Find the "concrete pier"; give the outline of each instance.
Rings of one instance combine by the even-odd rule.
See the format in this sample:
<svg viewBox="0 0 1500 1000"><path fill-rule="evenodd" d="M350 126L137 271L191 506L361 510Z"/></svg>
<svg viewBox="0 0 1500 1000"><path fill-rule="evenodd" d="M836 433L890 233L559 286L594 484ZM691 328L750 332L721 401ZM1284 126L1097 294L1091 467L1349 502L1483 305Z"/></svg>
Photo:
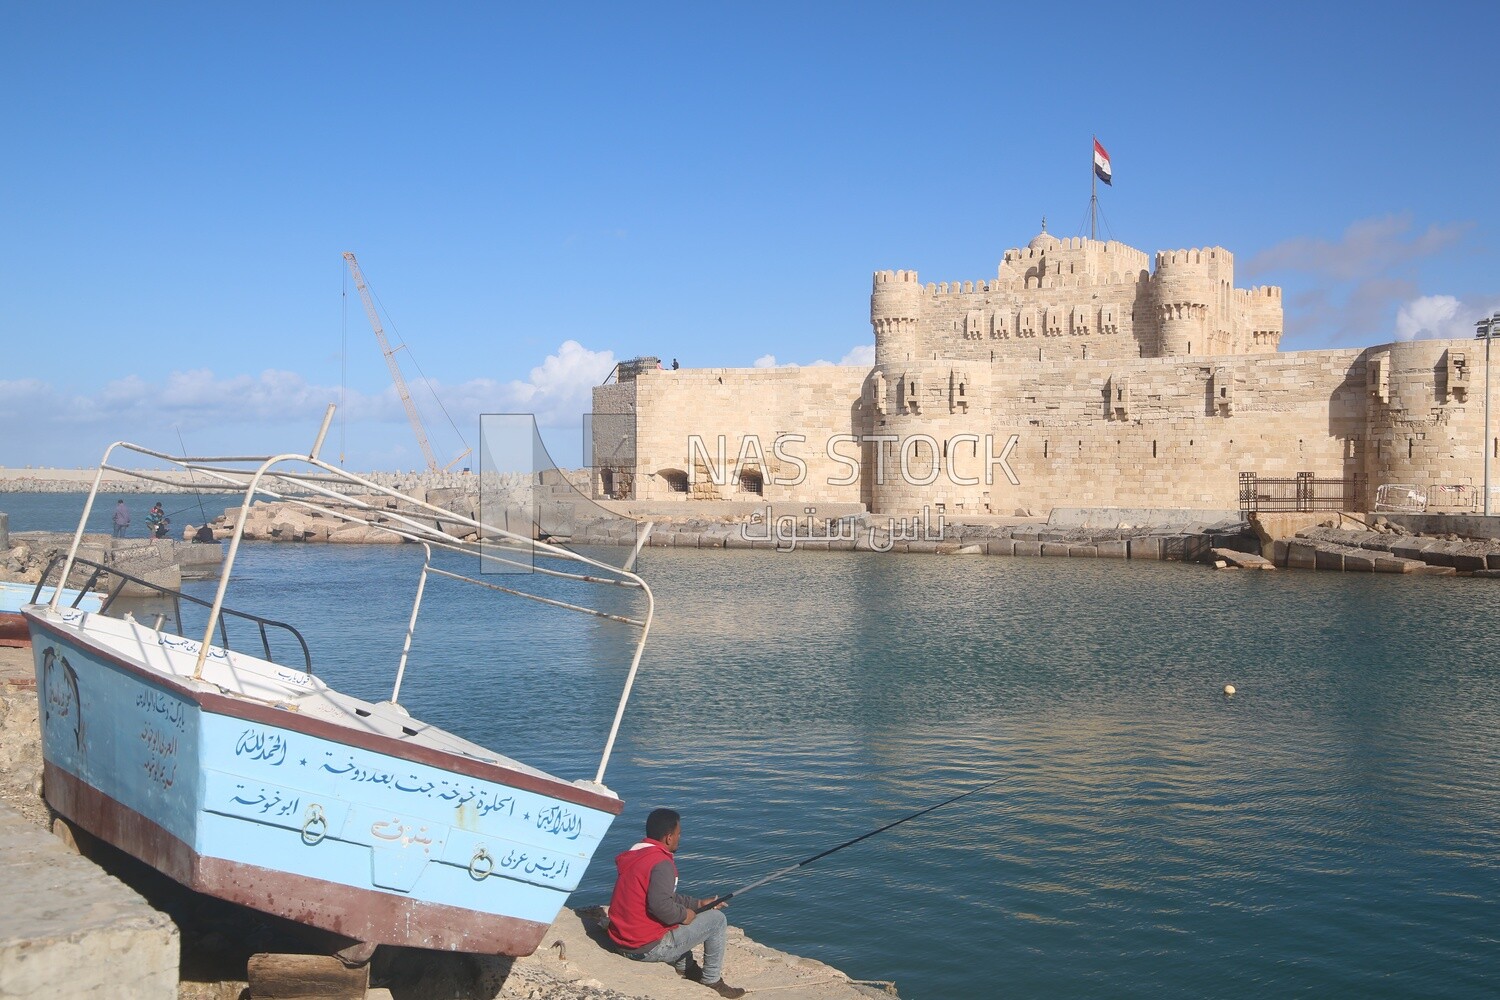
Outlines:
<svg viewBox="0 0 1500 1000"><path fill-rule="evenodd" d="M89 860L71 852L61 840L29 822L13 809L0 804L0 838L7 846L0 854L0 998L64 998L129 997L144 1000L171 1000L177 996L180 943L176 925L124 884L106 875Z"/></svg>
<svg viewBox="0 0 1500 1000"><path fill-rule="evenodd" d="M176 925L133 890L75 852L45 828L46 811L36 795L41 764L32 650L0 648L0 784L0 881L0 999L97 997L176 998L181 945Z"/></svg>

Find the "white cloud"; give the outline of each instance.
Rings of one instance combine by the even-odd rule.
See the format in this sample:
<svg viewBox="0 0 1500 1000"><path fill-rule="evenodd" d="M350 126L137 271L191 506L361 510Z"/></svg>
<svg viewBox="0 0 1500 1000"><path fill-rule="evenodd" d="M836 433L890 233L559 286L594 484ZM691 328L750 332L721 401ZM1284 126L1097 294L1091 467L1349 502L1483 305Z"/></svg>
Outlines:
<svg viewBox="0 0 1500 1000"><path fill-rule="evenodd" d="M1311 237L1298 237L1273 246L1251 257L1242 267L1247 277L1278 270L1303 271L1342 281L1364 278L1422 258L1432 256L1458 242L1472 225L1468 223L1445 225L1433 224L1420 233L1412 233L1412 220L1409 213L1354 221L1337 242Z"/></svg>
<svg viewBox="0 0 1500 1000"><path fill-rule="evenodd" d="M121 437L175 452L179 433L199 453L239 451L257 453L293 445L304 448L330 402L340 402L340 387L310 384L298 373L270 368L256 375L218 375L205 367L156 376L128 375L91 391L76 392L33 379L0 382L0 423L25 431L0 440L0 465L84 464L94 461L104 443ZM607 378L616 361L611 351L593 351L569 339L520 380L473 379L454 385L412 382L410 388L437 451L456 444L449 417L465 437L473 437L479 414L487 412L531 412L543 428L576 427L591 406L591 388ZM367 438L362 457L350 457L362 467L413 467L418 448L406 426L406 413L392 384L375 393L345 390L339 414L353 437ZM435 394L449 416L445 418L433 398Z"/></svg>
<svg viewBox="0 0 1500 1000"><path fill-rule="evenodd" d="M1457 335L1446 331L1454 327L1461 307L1457 298L1447 295L1422 297L1403 304L1398 310L1395 325L1396 338L1404 341L1418 339L1446 339Z"/></svg>
<svg viewBox="0 0 1500 1000"><path fill-rule="evenodd" d="M459 398L471 397L478 412L494 408L535 413L539 425L545 427L570 426L580 422L582 414L589 411L592 405L592 388L607 378L617 361L611 351L593 351L570 339L530 372L529 381L514 380L503 385L480 379L455 388Z"/></svg>
<svg viewBox="0 0 1500 1000"><path fill-rule="evenodd" d="M1308 236L1287 240L1250 257L1240 270L1247 277L1268 277L1286 282L1285 349L1337 344L1382 342L1390 339L1394 321L1395 336L1405 339L1422 335L1421 331L1452 327L1452 318L1442 319L1440 301L1448 296L1422 296L1421 276L1443 254L1454 250L1472 227L1472 223L1432 224L1418 231L1409 213L1359 220L1350 224L1337 241ZM1398 318L1398 309L1409 310Z"/></svg>
<svg viewBox="0 0 1500 1000"><path fill-rule="evenodd" d="M875 345L873 343L855 346L837 364L865 367L872 367L875 362Z"/></svg>
<svg viewBox="0 0 1500 1000"><path fill-rule="evenodd" d="M1422 296L1402 304L1398 310L1395 323L1395 332L1398 339L1403 341L1421 339L1462 339L1474 336L1476 322L1492 313L1493 307L1467 303L1451 295Z"/></svg>
<svg viewBox="0 0 1500 1000"><path fill-rule="evenodd" d="M835 365L869 367L874 365L875 348L873 344L855 346L837 362L821 359L807 363L807 367L831 366ZM766 354L756 359L753 363L754 368L793 368L802 367L798 363L792 362L779 363L774 354Z"/></svg>

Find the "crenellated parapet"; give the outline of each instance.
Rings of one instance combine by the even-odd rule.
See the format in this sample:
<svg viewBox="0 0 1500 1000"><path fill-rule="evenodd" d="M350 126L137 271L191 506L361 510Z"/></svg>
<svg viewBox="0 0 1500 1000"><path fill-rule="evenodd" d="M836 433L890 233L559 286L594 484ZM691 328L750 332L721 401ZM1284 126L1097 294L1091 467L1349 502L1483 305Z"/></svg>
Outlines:
<svg viewBox="0 0 1500 1000"><path fill-rule="evenodd" d="M876 271L872 290L871 317L877 345L877 362L952 357L993 362L1028 359L1094 359L1266 353L1278 350L1282 332L1282 302L1279 288L1234 289L1234 254L1216 246L1161 251L1152 256L1119 242L1058 237L1042 232L1026 247L1006 250L994 280L965 280L921 283L915 271Z"/></svg>

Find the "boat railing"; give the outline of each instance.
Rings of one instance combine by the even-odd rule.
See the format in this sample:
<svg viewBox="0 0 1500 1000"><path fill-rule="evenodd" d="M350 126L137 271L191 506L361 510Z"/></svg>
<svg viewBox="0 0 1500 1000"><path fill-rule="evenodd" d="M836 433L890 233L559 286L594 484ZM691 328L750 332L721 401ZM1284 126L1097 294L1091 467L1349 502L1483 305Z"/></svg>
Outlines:
<svg viewBox="0 0 1500 1000"><path fill-rule="evenodd" d="M262 456L177 456L118 440L105 451L61 574L65 580L78 559L84 529L106 473L122 474L142 480L183 485L151 471L111 463L117 451L169 464L191 475L195 489L238 494L243 498L231 533L193 677L201 677L209 646L225 612L224 600L252 504L259 498L282 502L345 522L379 528L405 541L423 544L427 555L398 665L395 695L399 693L426 579L431 574L562 609L607 618L638 630L618 703L593 782L601 784L639 667L654 613L654 597L643 579L633 571L634 556L625 569L548 541L540 540L428 502L325 462L317 456L334 415L330 405L312 449L307 452ZM644 599L644 612L635 618L434 567L431 558L435 549L476 556L482 566L496 566L592 585L607 585L637 589ZM479 540L467 541L452 532L459 527ZM52 599L56 608L61 590Z"/></svg>
<svg viewBox="0 0 1500 1000"><path fill-rule="evenodd" d="M101 584L107 587L98 613L108 615L121 597L127 585L133 585L171 602L176 635L186 635L182 610L183 602L211 610L211 602L123 571L115 567L82 557L75 557L72 564L75 573L80 567L91 571L69 605L76 609L89 593L98 593ZM249 623L258 634L265 660L278 663L273 654L270 639L272 631L286 632L297 642L302 654L304 673L313 674L310 651L306 640L295 627L287 623L231 608L221 608L216 630L221 648L229 651L232 647L226 618ZM32 603L42 603L42 592L52 586L48 581L68 559L66 555L60 554L53 557L46 566L33 592ZM67 583L60 578L55 585L60 589Z"/></svg>

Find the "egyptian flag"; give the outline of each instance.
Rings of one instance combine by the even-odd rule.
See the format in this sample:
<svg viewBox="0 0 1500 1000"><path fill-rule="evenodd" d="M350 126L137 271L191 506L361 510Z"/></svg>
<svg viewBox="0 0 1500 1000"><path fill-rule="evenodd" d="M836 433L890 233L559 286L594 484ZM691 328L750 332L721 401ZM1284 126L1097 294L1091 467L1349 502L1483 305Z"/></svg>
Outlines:
<svg viewBox="0 0 1500 1000"><path fill-rule="evenodd" d="M1095 139L1093 145L1093 151L1094 171L1098 178L1108 185L1112 185L1112 170L1109 156L1102 145Z"/></svg>

